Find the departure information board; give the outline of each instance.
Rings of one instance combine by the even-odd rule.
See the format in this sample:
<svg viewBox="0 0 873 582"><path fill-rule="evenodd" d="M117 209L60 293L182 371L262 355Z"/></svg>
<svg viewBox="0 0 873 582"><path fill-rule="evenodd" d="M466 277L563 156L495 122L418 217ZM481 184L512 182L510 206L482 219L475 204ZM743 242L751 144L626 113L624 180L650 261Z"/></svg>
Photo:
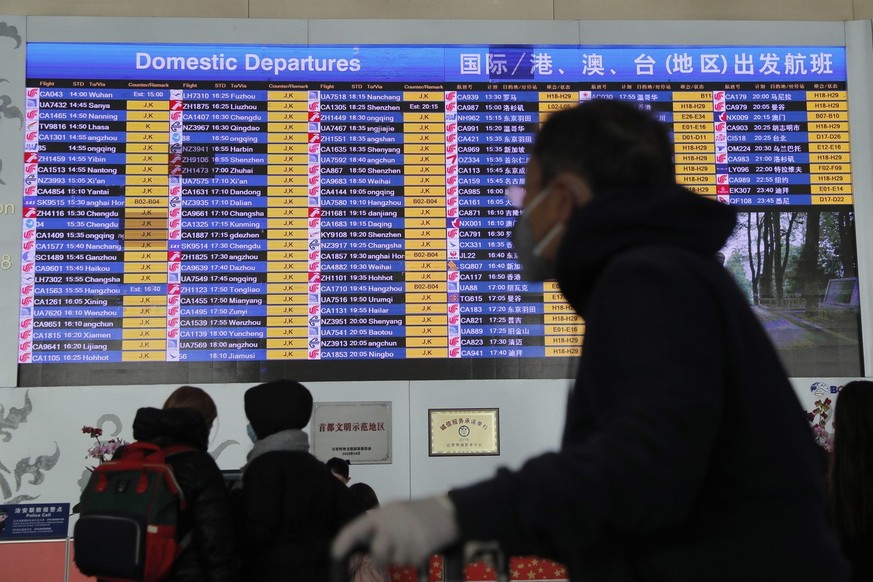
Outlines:
<svg viewBox="0 0 873 582"><path fill-rule="evenodd" d="M32 43L28 45L19 361L20 386L69 382L72 368L127 370L143 383L168 378L207 381L220 364L224 381L255 381L279 371L310 379L381 378L519 377L535 361L535 375L562 375L581 350L584 327L553 284L523 282L508 237L518 213L504 198L505 187L523 184L527 153L540 123L552 112L592 98L627 100L654 112L672 131L678 180L703 196L749 207L845 207L853 202L844 47L693 47L285 46Z"/></svg>

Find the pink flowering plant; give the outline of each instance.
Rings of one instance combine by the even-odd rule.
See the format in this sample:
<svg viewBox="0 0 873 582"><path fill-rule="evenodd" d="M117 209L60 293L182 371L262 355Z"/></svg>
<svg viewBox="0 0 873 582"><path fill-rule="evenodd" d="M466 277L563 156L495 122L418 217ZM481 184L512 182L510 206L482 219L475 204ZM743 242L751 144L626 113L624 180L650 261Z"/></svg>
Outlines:
<svg viewBox="0 0 873 582"><path fill-rule="evenodd" d="M82 432L94 438L96 442L88 451L87 458L93 458L98 459L101 464L111 459L118 448L127 444L123 439L115 438L105 441L101 441L100 438L103 434L103 430L99 428L88 426L83 426Z"/></svg>
<svg viewBox="0 0 873 582"><path fill-rule="evenodd" d="M102 442L100 438L103 434L103 429L89 426L82 426L82 433L94 438L95 443L87 452L86 458L93 458L98 460L100 464L110 460L118 448L127 444L123 439L115 438ZM87 471L83 471L82 476L79 481L79 487L84 488L90 477L90 472L94 471L94 467L87 467ZM77 502L70 511L74 514L79 513L79 505Z"/></svg>
<svg viewBox="0 0 873 582"><path fill-rule="evenodd" d="M817 444L829 452L833 449L833 432L829 430L827 425L830 418L832 403L830 397L823 400L819 400L814 403L815 408L807 414L808 419L811 424L815 438Z"/></svg>

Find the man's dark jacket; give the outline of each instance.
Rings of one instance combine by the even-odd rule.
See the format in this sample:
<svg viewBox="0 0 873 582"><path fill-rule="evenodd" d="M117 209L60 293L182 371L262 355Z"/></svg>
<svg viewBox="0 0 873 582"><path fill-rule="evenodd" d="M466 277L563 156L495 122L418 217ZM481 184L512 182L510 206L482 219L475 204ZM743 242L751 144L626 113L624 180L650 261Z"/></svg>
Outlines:
<svg viewBox="0 0 873 582"><path fill-rule="evenodd" d="M186 408L165 409L141 408L136 415L133 427L134 438L163 446L187 445L195 450L174 453L167 458L187 502L187 509L180 517L180 535L184 537L191 531L191 541L178 557L167 582L235 582L239 580L239 562L232 525L232 518L227 490L222 474L207 450L209 430L202 415L195 410Z"/></svg>
<svg viewBox="0 0 873 582"><path fill-rule="evenodd" d="M251 582L305 582L326 581L330 579L330 544L342 526L362 512L345 485L333 476L324 464L306 451L277 450L264 453L250 461L244 470L240 504L241 508L240 539L242 550L244 580Z"/></svg>
<svg viewBox="0 0 873 582"><path fill-rule="evenodd" d="M569 404L561 450L529 460L517 473L501 469L493 479L451 493L464 539L497 539L511 554L540 554L568 565L572 580L600 581L775 582L842 582L848 579L846 565L826 521L822 474L810 427L770 341L730 275L714 256L730 235L737 219L731 208L676 187L655 192L605 192L574 213L558 254L557 279L566 298L586 323L583 352ZM531 398L536 398L536 382L531 382Z"/></svg>

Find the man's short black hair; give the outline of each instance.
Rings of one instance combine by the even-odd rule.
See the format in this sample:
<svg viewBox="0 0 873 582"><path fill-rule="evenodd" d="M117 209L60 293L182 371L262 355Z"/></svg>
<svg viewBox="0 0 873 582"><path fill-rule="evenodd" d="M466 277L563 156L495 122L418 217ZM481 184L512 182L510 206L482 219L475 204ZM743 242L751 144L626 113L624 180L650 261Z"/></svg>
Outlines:
<svg viewBox="0 0 873 582"><path fill-rule="evenodd" d="M629 103L599 99L585 102L575 107L554 113L543 123L531 152L542 168L543 185L547 184L560 172L569 171L585 178L595 195L603 191L645 187L660 187L675 184L675 176L672 155L672 145L666 127L650 114Z"/></svg>

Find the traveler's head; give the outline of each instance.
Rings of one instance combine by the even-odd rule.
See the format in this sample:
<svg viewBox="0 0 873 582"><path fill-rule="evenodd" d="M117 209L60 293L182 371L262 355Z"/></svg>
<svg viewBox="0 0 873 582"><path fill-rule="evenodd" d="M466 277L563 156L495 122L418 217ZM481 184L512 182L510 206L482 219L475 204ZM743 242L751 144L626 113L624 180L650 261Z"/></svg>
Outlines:
<svg viewBox="0 0 873 582"><path fill-rule="evenodd" d="M244 406L246 415L258 439L262 439L270 435L283 430L304 428L308 423L312 413L313 399L308 389L296 381L281 379L257 385L247 390L244 396Z"/></svg>
<svg viewBox="0 0 873 582"><path fill-rule="evenodd" d="M830 494L830 512L833 525L842 536L853 537L868 531L873 527L873 491L870 486L873 481L873 416L873 381L861 380L847 383L840 391L836 399L834 415L834 431L829 476Z"/></svg>
<svg viewBox="0 0 873 582"><path fill-rule="evenodd" d="M561 174L567 172L582 178L595 195L605 192L633 188L662 187L676 182L672 157L673 148L666 127L650 114L631 104L610 100L593 100L552 114L543 125L536 138L530 157L537 167L537 184L527 184L529 196L536 195L539 190L530 186L546 187Z"/></svg>
<svg viewBox="0 0 873 582"><path fill-rule="evenodd" d="M350 461L337 457L333 457L325 463L328 468L335 477L345 484L348 484L350 480L349 471Z"/></svg>
<svg viewBox="0 0 873 582"><path fill-rule="evenodd" d="M873 446L873 381L860 380L847 383L840 391L836 401L834 415L834 448L838 446L847 451L857 451L873 455L873 451L869 447Z"/></svg>
<svg viewBox="0 0 873 582"><path fill-rule="evenodd" d="M534 143L527 169L522 203L530 232L529 243L548 261L553 261L568 221L573 211L597 197L624 190L651 189L655 191L676 184L672 155L673 148L666 128L650 114L630 104L608 100L593 100L552 114L542 126Z"/></svg>
<svg viewBox="0 0 873 582"><path fill-rule="evenodd" d="M163 406L164 409L179 408L188 408L196 410L205 419L207 427L211 427L217 416L217 409L215 404L211 397L203 390L197 387L185 385L178 388L168 397Z"/></svg>
<svg viewBox="0 0 873 582"><path fill-rule="evenodd" d="M356 500L359 506L368 511L368 510L376 508L379 506L379 501L374 489L365 483L356 483L348 487L349 491Z"/></svg>

